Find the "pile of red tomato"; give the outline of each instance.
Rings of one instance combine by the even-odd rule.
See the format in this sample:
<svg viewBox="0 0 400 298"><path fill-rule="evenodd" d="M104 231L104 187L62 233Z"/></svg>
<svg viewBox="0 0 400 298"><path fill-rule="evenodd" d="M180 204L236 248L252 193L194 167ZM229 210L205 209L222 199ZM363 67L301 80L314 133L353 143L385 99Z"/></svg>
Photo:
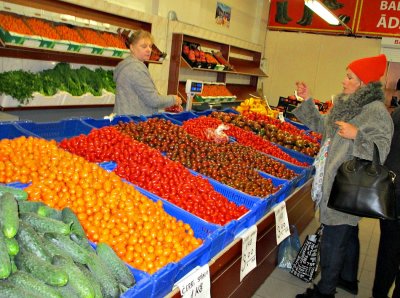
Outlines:
<svg viewBox="0 0 400 298"><path fill-rule="evenodd" d="M222 225L245 214L249 210L244 206L238 206L216 191L208 181L200 176L194 176L184 166L165 157L158 151L144 144L134 140L129 136L120 132L114 127L105 127L100 129L94 129L88 136L82 135L60 142L60 147L94 162L114 161L118 164L115 173L119 176L167 200L201 218L209 222Z"/></svg>

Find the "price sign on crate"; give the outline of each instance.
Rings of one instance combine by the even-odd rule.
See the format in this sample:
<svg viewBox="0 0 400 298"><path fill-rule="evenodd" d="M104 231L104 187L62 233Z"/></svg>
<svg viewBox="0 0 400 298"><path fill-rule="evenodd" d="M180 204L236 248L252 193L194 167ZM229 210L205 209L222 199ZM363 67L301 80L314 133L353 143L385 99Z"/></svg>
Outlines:
<svg viewBox="0 0 400 298"><path fill-rule="evenodd" d="M241 235L242 241L242 255L241 260L240 277L240 281L252 270L257 266L256 259L256 251L257 231L257 227L258 226L254 225L249 228Z"/></svg>
<svg viewBox="0 0 400 298"><path fill-rule="evenodd" d="M183 278L175 284L179 287L182 298L211 298L210 285L210 276L209 267L207 263L201 267L197 267L194 269Z"/></svg>
<svg viewBox="0 0 400 298"><path fill-rule="evenodd" d="M277 205L274 209L275 217L276 232L276 236L277 244L278 244L290 235L290 231L288 218L287 214L286 205L284 201L283 201Z"/></svg>

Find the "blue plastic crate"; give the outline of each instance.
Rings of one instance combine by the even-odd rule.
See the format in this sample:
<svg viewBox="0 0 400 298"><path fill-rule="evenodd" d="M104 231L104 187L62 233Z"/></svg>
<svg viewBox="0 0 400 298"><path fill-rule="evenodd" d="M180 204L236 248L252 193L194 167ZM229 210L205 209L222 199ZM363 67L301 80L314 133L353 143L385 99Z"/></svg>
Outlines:
<svg viewBox="0 0 400 298"><path fill-rule="evenodd" d="M229 113L240 114L238 111L232 108L226 108L220 111L223 111L221 112Z"/></svg>
<svg viewBox="0 0 400 298"><path fill-rule="evenodd" d="M307 175L308 172L311 171L311 167L304 167L298 166L284 160L279 159L273 156L268 156L275 160L276 160L283 164L289 169L294 171L298 176L290 181L293 184L294 188L298 187L302 185L308 180Z"/></svg>
<svg viewBox="0 0 400 298"><path fill-rule="evenodd" d="M20 123L17 124L18 126L43 138L47 140L55 140L58 142L66 138L70 138L82 134L87 134L94 128L76 119L72 119L70 120L63 120L56 122L50 122L36 123L32 122Z"/></svg>
<svg viewBox="0 0 400 298"><path fill-rule="evenodd" d="M141 117L143 121L145 121L149 119L156 118L170 121L171 122L174 124L179 125L181 125L181 122L172 118L168 116L164 113L159 113L155 114L147 116L139 116Z"/></svg>
<svg viewBox="0 0 400 298"><path fill-rule="evenodd" d="M93 127L98 128L104 127L106 126L117 125L120 121L125 122L129 122L134 121L133 119L127 116L121 115L117 115L119 116L115 116L113 120L111 121L107 119L92 119L94 118L81 119L82 122Z"/></svg>
<svg viewBox="0 0 400 298"><path fill-rule="evenodd" d="M125 264L130 271L133 276L135 280L135 284L120 296L121 297L139 298L144 297L151 297L153 286L153 281L150 274L135 268L126 263ZM91 247L96 250L97 246L97 244L90 241L88 241Z"/></svg>
<svg viewBox="0 0 400 298"><path fill-rule="evenodd" d="M4 183L5 186L13 188L22 190L29 186L31 184L29 183L13 182L5 184Z"/></svg>
<svg viewBox="0 0 400 298"><path fill-rule="evenodd" d="M290 149L285 147L278 144L274 144L277 146L285 152L296 159L301 162L305 162L310 165L312 165L314 162L314 158L310 156L304 154L295 150Z"/></svg>
<svg viewBox="0 0 400 298"><path fill-rule="evenodd" d="M157 272L153 274L154 285L152 297L162 297L171 291L174 284L179 276L183 276L189 272L197 266L201 266L209 262L210 258L210 251L212 239L211 236L219 227L218 225L210 224L199 218L180 208L137 186L133 186L144 195L154 201L163 200L163 207L166 212L177 219L189 224L193 229L195 237L203 239L203 244L195 250L175 264L171 263Z"/></svg>
<svg viewBox="0 0 400 298"><path fill-rule="evenodd" d="M239 112L231 108L227 108L222 110L217 110L209 109L204 111L194 112L196 115L201 116L207 116L211 114L211 113L215 111L220 112L230 113L239 114Z"/></svg>
<svg viewBox="0 0 400 298"><path fill-rule="evenodd" d="M188 120L191 119L196 118L199 116L194 113L190 111L186 111L176 114L168 113L164 113L167 117L172 119L175 120L176 124L182 125L183 122Z"/></svg>
<svg viewBox="0 0 400 298"><path fill-rule="evenodd" d="M120 296L121 297L132 298L151 297L152 292L153 288L153 280L151 277L151 275L135 268L126 263L125 264L128 268L132 274L135 280L135 284ZM89 244L96 250L97 244L90 241L89 240Z"/></svg>
<svg viewBox="0 0 400 298"><path fill-rule="evenodd" d="M287 122L291 124L299 129L303 130L307 130L306 131L310 129L305 125L301 123L297 122L294 121L287 118L285 118L285 122Z"/></svg>
<svg viewBox="0 0 400 298"><path fill-rule="evenodd" d="M114 161L110 161L108 162L102 162L98 164L101 167L107 171L110 172L114 171L117 166L117 163L113 162Z"/></svg>
<svg viewBox="0 0 400 298"><path fill-rule="evenodd" d="M228 239L228 244L239 233L244 229L254 224L267 213L270 207L274 204L276 195L285 195L288 183L288 181L260 173L264 178L271 179L274 186L278 186L281 185L282 187L279 191L267 197L263 198L252 196L221 183L209 177L203 175L192 170L189 170L195 175L199 175L209 180L209 181L213 186L215 190L219 192L231 201L232 201L239 205L245 205L250 211L238 219L233 221L236 224L231 225L227 235Z"/></svg>
<svg viewBox="0 0 400 298"><path fill-rule="evenodd" d="M130 288L119 297L126 298L134 298L151 297L154 285L154 282L150 275L146 273L136 269L128 265L128 267L132 273L134 277L136 282L134 286Z"/></svg>
<svg viewBox="0 0 400 298"><path fill-rule="evenodd" d="M263 172L259 171L259 174L266 179L270 179L273 181L273 185L276 186L280 186L280 189L276 192L269 198L268 203L267 210L269 210L278 202L276 201L281 201L285 199L291 194L295 187L295 185L294 181L287 180L285 179L281 179Z"/></svg>
<svg viewBox="0 0 400 298"><path fill-rule="evenodd" d="M38 136L24 129L17 125L18 122L0 122L0 139L12 139L17 138L23 136L27 136L25 137L31 136L38 137ZM23 123L25 122L21 122L19 123Z"/></svg>

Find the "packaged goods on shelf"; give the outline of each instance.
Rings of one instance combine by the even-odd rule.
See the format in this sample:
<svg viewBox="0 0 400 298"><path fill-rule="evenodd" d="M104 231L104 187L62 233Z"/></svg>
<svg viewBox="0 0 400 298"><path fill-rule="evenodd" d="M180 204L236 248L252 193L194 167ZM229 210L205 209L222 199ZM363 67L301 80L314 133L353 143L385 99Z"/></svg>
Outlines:
<svg viewBox="0 0 400 298"><path fill-rule="evenodd" d="M182 55L186 61L191 67L196 68L214 69L218 63L218 61L213 57L211 53L205 52L201 49L201 45L197 43L190 42L184 41L182 47Z"/></svg>
<svg viewBox="0 0 400 298"><path fill-rule="evenodd" d="M211 82L204 82L203 91L201 94L196 94L194 97L195 100L199 102L214 103L222 103L231 102L235 101L237 97L230 92L227 87L225 83Z"/></svg>

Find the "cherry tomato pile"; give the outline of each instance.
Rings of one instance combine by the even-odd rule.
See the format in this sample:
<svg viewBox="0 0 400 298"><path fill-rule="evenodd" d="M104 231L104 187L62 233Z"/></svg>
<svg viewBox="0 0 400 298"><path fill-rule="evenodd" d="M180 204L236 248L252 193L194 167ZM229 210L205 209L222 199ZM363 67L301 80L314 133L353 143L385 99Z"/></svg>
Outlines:
<svg viewBox="0 0 400 298"><path fill-rule="evenodd" d="M291 179L297 176L294 171L287 169L285 165L272 159L261 153L251 148L237 144L228 144L207 142L189 134L181 127L163 119L152 118L144 122L134 123L121 123L117 126L119 130L129 135L135 139L163 152L171 159L179 162L185 166L211 178L251 195L261 197L265 197L279 190L273 186L271 179L265 179L254 169L258 169L279 178L287 179Z"/></svg>
<svg viewBox="0 0 400 298"><path fill-rule="evenodd" d="M87 136L83 135L61 141L60 147L94 162L109 161L111 160L117 162L116 174L125 179L163 198L209 222L222 225L245 214L249 210L244 206L238 206L213 189L212 185L205 179L200 176L194 176L184 166L165 157L158 151L133 139L125 134L121 134L115 127L105 127L100 129L94 130Z"/></svg>
<svg viewBox="0 0 400 298"><path fill-rule="evenodd" d="M307 133L286 122L282 123L278 120L259 113L251 112L245 112L239 115L239 114L220 112L212 112L210 116L221 120L224 123L228 123L244 129L245 130L252 131L263 138L270 141L313 157L317 154L320 148L318 140L314 137L306 134Z"/></svg>
<svg viewBox="0 0 400 298"><path fill-rule="evenodd" d="M176 104L176 105L171 106L164 109L166 112L175 113L179 113L183 111L183 107L180 105Z"/></svg>
<svg viewBox="0 0 400 298"><path fill-rule="evenodd" d="M41 201L53 208L60 209L67 207L71 208L77 215L89 239L94 242L105 242L112 246L121 259L138 269L152 273L169 263L178 261L202 244L201 239L196 239L191 227L166 213L162 207L162 201L154 202L137 191L133 186L123 182L115 173L109 173L97 165L57 147L56 142L32 137L21 137L12 140L4 139L0 140L0 182L7 182L18 181L32 184L26 189L30 201Z"/></svg>
<svg viewBox="0 0 400 298"><path fill-rule="evenodd" d="M259 113L251 112L246 112L242 114L247 118L247 119L255 121L262 122L274 125L279 129L280 129L287 132L292 135L296 136L300 136L305 140L307 140L315 144L318 144L322 137L322 135L314 132L314 135L312 136L307 135L305 131L298 128L292 124L288 122L281 122L280 120L273 118L267 116Z"/></svg>
<svg viewBox="0 0 400 298"><path fill-rule="evenodd" d="M233 125L226 124L228 129L223 132L230 136L235 138L237 142L243 145L251 147L257 150L276 157L294 164L301 166L308 166L308 164L304 162L299 161L283 151L277 146L255 134L254 133L240 128ZM208 129L215 129L222 124L222 121L216 118L201 116L199 117L188 120L183 123L183 127L189 134L194 135L198 137L203 140L209 140L207 133Z"/></svg>

